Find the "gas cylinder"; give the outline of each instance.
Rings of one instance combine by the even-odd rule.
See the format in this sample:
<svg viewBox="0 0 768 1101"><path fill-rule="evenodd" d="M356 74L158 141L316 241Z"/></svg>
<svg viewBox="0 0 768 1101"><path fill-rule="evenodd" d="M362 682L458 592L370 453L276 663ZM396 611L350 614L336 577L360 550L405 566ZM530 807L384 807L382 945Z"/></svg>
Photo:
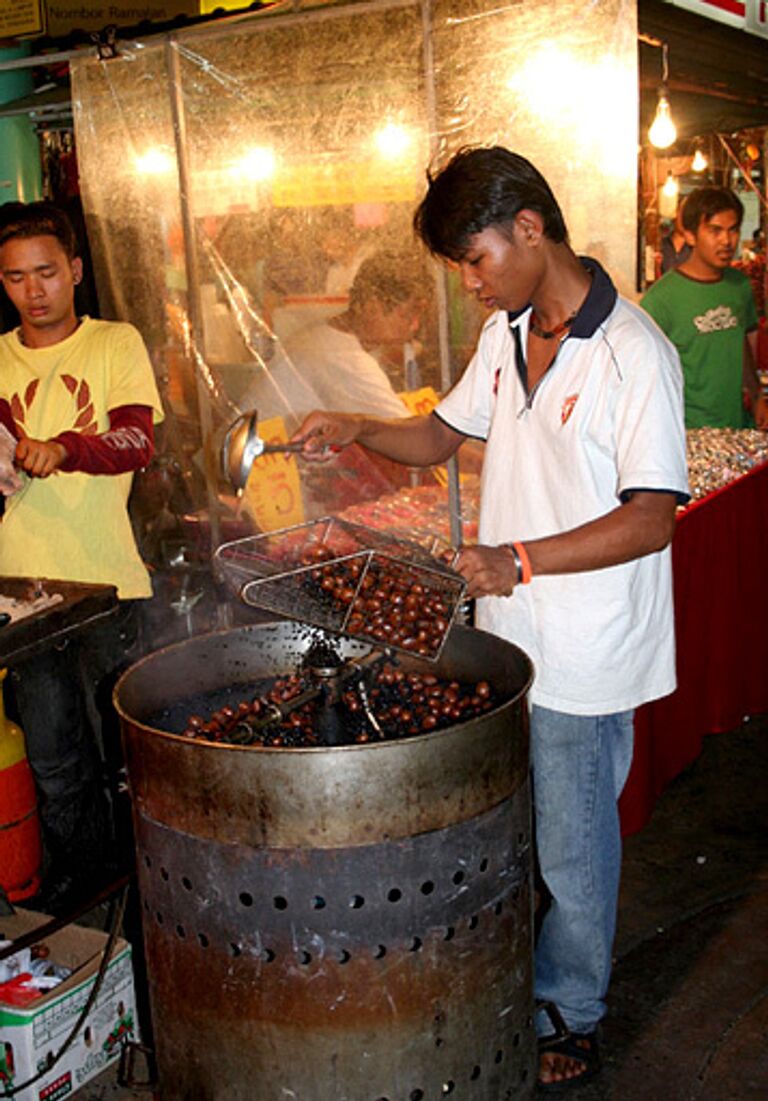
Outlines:
<svg viewBox="0 0 768 1101"><path fill-rule="evenodd" d="M7 674L7 669L0 669L0 883L13 903L34 896L40 885L40 873L42 861L42 846L34 780L26 755L24 734L20 727L6 717L3 693L3 683Z"/></svg>

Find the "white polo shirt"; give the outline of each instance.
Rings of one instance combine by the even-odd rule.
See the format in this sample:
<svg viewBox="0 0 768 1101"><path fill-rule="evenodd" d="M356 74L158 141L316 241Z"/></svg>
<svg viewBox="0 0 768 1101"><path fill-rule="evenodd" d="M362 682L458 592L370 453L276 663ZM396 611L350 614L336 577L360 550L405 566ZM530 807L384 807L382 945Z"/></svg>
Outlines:
<svg viewBox="0 0 768 1101"><path fill-rule="evenodd" d="M613 511L632 490L673 491L683 504L688 498L681 369L675 349L643 311L618 296L608 276L594 260L581 259L593 276L591 289L553 363L530 395L526 393L524 357L531 308L513 317L499 310L486 322L473 359L459 382L437 407L436 414L455 430L487 441L482 479L479 542L488 545L536 539L566 531ZM484 597L477 602L477 625L517 644L532 658L536 673L530 701L548 708L572 714L595 715L627 710L673 691L676 683L670 547L627 563L585 573L535 576L530 584L517 586L511 597Z"/></svg>

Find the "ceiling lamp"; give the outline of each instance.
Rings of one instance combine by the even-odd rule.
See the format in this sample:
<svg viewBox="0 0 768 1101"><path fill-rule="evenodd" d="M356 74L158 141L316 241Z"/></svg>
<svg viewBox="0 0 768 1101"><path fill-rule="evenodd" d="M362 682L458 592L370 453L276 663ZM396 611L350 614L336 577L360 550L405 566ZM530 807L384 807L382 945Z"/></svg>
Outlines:
<svg viewBox="0 0 768 1101"><path fill-rule="evenodd" d="M240 159L231 166L230 170L232 174L255 182L263 182L272 178L275 174L277 163L274 150L267 146L256 146L247 150Z"/></svg>
<svg viewBox="0 0 768 1101"><path fill-rule="evenodd" d="M412 141L410 132L403 126L392 121L388 121L375 135L375 143L379 153L388 158L397 158L403 155L408 149Z"/></svg>
<svg viewBox="0 0 768 1101"><path fill-rule="evenodd" d="M662 83L659 89L657 109L655 117L648 131L648 136L651 144L657 148L664 149L669 147L675 142L677 135L676 127L672 118L670 105L667 93L668 67L667 54L667 44L662 42Z"/></svg>
<svg viewBox="0 0 768 1101"><path fill-rule="evenodd" d="M158 176L171 172L175 166L175 160L167 150L161 147L150 147L134 158L134 166L137 173L142 176Z"/></svg>
<svg viewBox="0 0 768 1101"><path fill-rule="evenodd" d="M677 198L679 191L679 185L677 180L670 171L662 188L663 193L668 199Z"/></svg>
<svg viewBox="0 0 768 1101"><path fill-rule="evenodd" d="M659 203L659 214L664 218L674 218L677 210L679 191L679 184L677 179L673 175L671 171L669 171L665 182L660 190Z"/></svg>
<svg viewBox="0 0 768 1101"><path fill-rule="evenodd" d="M691 164L691 170L694 172L703 172L708 166L708 161L701 149L697 147Z"/></svg>

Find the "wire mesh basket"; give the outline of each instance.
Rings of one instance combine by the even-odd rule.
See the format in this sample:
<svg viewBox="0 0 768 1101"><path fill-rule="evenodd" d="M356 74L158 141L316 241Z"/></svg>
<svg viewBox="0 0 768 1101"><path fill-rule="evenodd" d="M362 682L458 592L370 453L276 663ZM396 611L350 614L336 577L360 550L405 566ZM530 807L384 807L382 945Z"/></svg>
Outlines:
<svg viewBox="0 0 768 1101"><path fill-rule="evenodd" d="M216 571L246 604L374 644L437 661L451 625L464 598L465 581L435 554L447 550L437 539L431 549L331 516L312 522L226 543L215 551Z"/></svg>

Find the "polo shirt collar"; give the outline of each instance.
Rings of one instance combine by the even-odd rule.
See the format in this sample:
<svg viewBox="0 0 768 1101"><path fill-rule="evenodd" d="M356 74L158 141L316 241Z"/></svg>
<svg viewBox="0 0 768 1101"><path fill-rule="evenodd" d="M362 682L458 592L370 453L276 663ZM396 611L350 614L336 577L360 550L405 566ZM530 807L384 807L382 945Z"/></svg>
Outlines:
<svg viewBox="0 0 768 1101"><path fill-rule="evenodd" d="M615 286L607 273L597 260L583 256L578 259L592 276L591 286L585 300L570 327L569 337L590 338L604 322L613 310L618 296ZM520 319L524 313L531 308L530 305L517 312L508 311L508 321L511 326Z"/></svg>

